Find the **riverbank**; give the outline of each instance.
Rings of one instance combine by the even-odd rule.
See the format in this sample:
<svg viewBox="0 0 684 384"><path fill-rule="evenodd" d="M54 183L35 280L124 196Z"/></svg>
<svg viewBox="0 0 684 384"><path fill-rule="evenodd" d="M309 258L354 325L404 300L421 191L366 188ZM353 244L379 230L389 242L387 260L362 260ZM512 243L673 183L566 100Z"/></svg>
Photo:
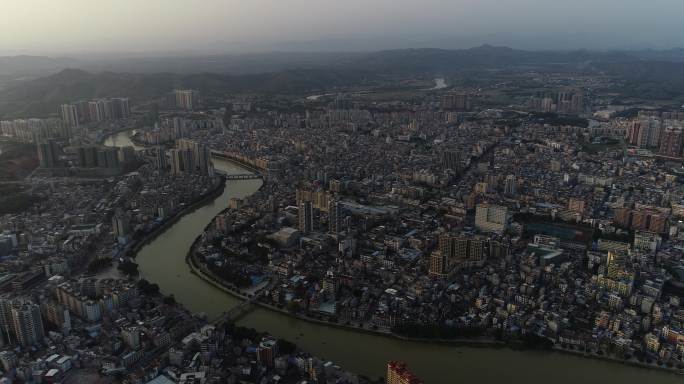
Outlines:
<svg viewBox="0 0 684 384"><path fill-rule="evenodd" d="M494 350L517 350L519 346L504 342L490 339L447 339L449 340L413 338L395 334L388 330L375 330L368 328L331 322L292 312L268 303L256 301L254 305L267 311L309 324L369 335L402 342L415 343L426 345L436 345L459 347L474 347L484 350L490 348ZM202 270L199 262L192 257L200 239L213 222L213 220L207 220L203 226L203 231L197 235L184 255L183 265L195 276L203 282L225 294L243 301L249 299L249 295L242 291L231 288L215 276ZM570 355L578 357L582 357L586 360L620 363L623 365L677 374L683 373L677 369L625 360L613 357L593 354L589 355L581 352L563 349L558 347L553 347L553 352L560 352L559 355ZM211 199L222 193L223 188L218 190L213 194L197 201L175 216L173 220L165 223L164 228L158 228L147 236L144 242L138 245L136 249L136 254L147 244L163 233L184 216L207 203ZM226 158L222 159L241 167L244 165ZM212 214L212 218L221 213L225 212L230 208L224 208L216 214ZM252 194L264 187L263 183ZM220 186L226 186L224 181ZM297 342L296 337L291 341ZM521 351L515 353L526 353Z"/></svg>
<svg viewBox="0 0 684 384"><path fill-rule="evenodd" d="M331 322L296 313L291 312L271 304L262 302L257 300L253 304L265 309L279 313L293 318L311 323L385 337L390 337L401 340L409 341L448 344L466 346L485 346L489 347L498 346L504 346L505 343L491 339L484 340L462 339L439 340L429 339L411 338L395 334L388 330L384 331L349 325ZM191 273L218 289L236 298L243 300L247 300L251 297L241 291L227 286L225 282L208 271L203 270L196 258L196 249L197 245L214 221L211 221L205 226L202 233L195 238L190 248L185 255L185 262L189 267ZM241 163L229 158L223 158L224 160L232 162L239 166L245 166ZM226 212L229 208L224 208L217 216ZM255 193L263 188L263 183Z"/></svg>
<svg viewBox="0 0 684 384"><path fill-rule="evenodd" d="M408 342L469 347L496 348L508 348L519 350L519 346L503 341L491 339L436 339L416 338L404 336L389 331L382 331L336 323L313 318L302 314L294 313L270 304L256 300L253 305L299 320L315 324L368 334L385 337ZM653 369L677 375L684 375L684 371L673 367L660 366L656 364L649 364L631 360L626 360L611 356L603 355L589 354L579 351L570 350L555 346L549 351L576 356L588 359L621 364L646 369ZM248 300L249 296L239 291L226 286L222 281L208 272L203 271L195 257L194 252L195 245L201 237L199 235L186 257L186 262L193 274L214 287L232 296L244 300Z"/></svg>
<svg viewBox="0 0 684 384"><path fill-rule="evenodd" d="M216 158L233 163L249 171L258 175L264 176L264 174L267 170L245 162L239 159L230 156L222 152L213 150L212 149L211 154L212 158Z"/></svg>
<svg viewBox="0 0 684 384"><path fill-rule="evenodd" d="M204 194L194 202L184 208L179 212L175 214L170 218L164 221L141 239L137 241L126 250L127 253L130 257L135 258L142 248L150 243L176 223L184 216L203 206L210 201L216 198L222 194L226 186L226 179L224 175L219 176L219 181L211 190Z"/></svg>
<svg viewBox="0 0 684 384"><path fill-rule="evenodd" d="M252 304L262 308L279 313L286 316L311 323L379 336L388 337L399 340L412 342L453 345L475 347L506 347L508 344L502 341L491 339L435 339L415 338L404 336L394 333L389 330L377 330L356 326L337 323L319 319L299 313L295 313L271 304L256 300ZM186 256L186 263L190 268L192 273L216 288L234 297L244 300L250 299L250 296L239 290L229 287L219 278L215 276L209 271L205 271L201 266L196 257L194 250L202 235L196 238Z"/></svg>
<svg viewBox="0 0 684 384"><path fill-rule="evenodd" d="M650 364L636 360L627 360L612 356L591 354L577 350L571 350L563 348L558 345L554 345L553 350L555 352L565 353L585 358L599 360L609 362L622 364L645 369L657 370L678 375L684 375L684 370L673 367L662 366L655 363Z"/></svg>
<svg viewBox="0 0 684 384"><path fill-rule="evenodd" d="M128 131L133 132L134 128L127 127L123 127L119 129L115 129L112 131L108 131L107 133L103 133L101 137L98 138L97 144L101 145L105 145L105 143L109 138L117 135L123 132L127 132Z"/></svg>
<svg viewBox="0 0 684 384"><path fill-rule="evenodd" d="M682 378L659 370L639 369L633 366L609 364L597 359L589 359L566 353L551 353L547 350L532 350L518 351L511 347L476 347L440 344L433 341L418 343L357 331L353 331L282 315L278 312L254 306L252 311L241 313L236 325L252 328L295 343L310 353L368 377L382 377L388 360L405 360L426 383L450 384L454 376L483 383L500 383L503 377L513 381L540 384L552 377L560 384L571 384L581 381L588 384L618 381L625 384L639 384L650 381L666 384L677 384ZM162 235L138 253L136 258L142 277L157 284L165 295L173 295L178 303L194 313L206 315L208 319L215 319L239 305L244 300L230 294L192 273L185 258L194 241L221 211L225 210L232 198L246 199L262 186L261 180L237 180L228 182L222 196L184 217ZM245 173L243 169L231 162L215 159L215 168L229 174Z"/></svg>
<svg viewBox="0 0 684 384"><path fill-rule="evenodd" d="M252 305L298 320L327 327L343 329L349 331L416 343L468 347L501 348L505 347L518 350L522 345L489 338L483 339L466 338L454 339L430 339L409 337L397 334L388 329L373 329L362 326L348 325L315 318L299 313L295 313L271 304L255 300ZM224 281L203 268L196 258L195 250L199 242L212 224L213 220L205 225L201 234L196 237L185 255L185 264L189 267L190 272L206 283L233 297L244 301L250 299L249 295L240 290L227 285ZM674 367L672 368L622 359L612 356L593 354L580 353L562 348L555 343L551 350L559 353L572 355L588 359L622 364L641 368L654 369L676 374L683 374L684 372ZM242 163L224 156L216 156L244 168ZM262 189L265 184L264 182L254 193ZM224 208L218 215L226 212L229 208Z"/></svg>
<svg viewBox="0 0 684 384"><path fill-rule="evenodd" d="M486 382L497 382L498 376L492 374L489 381L480 362L493 356L503 364L510 361L516 367L529 363L549 375L566 366L589 367L595 376L608 378L621 377L628 381L641 377L651 377L647 370L623 371L609 366L605 368L594 363L579 364L563 356L586 357L579 361L591 361L622 362L624 366L635 366L629 362L608 359L604 356L583 356L575 351L557 351L566 353L551 354L537 351L517 352L502 343L496 345L475 343L471 340L427 340L411 339L363 328L345 326L290 313L286 310L260 302L261 309L255 314L246 314L244 325L271 332L288 340L304 345L306 349L320 356L330 357L372 377L382 374L382 366L389 359L402 359L412 363L431 382L444 382L440 373L433 374L436 362L456 367L472 374ZM148 266L140 271L154 271L152 279L145 272L145 277L161 286L168 293L174 294L179 303L197 313L208 311L212 317L221 315L214 310L226 300L232 305L221 309L226 311L237 304L236 299L245 300L247 296L231 290L227 290L196 273L190 274L199 287L186 287L183 274L192 271L185 259L188 249L192 249L193 240L176 241L186 233L192 233L191 238L197 239L203 233L185 227L178 232L173 224L183 223L185 217L193 217L196 208L199 213L211 205L206 201L197 201L174 216L173 222L166 222L163 228L155 228L154 238L150 232L136 249L135 256L139 258L138 253L146 254L151 252L159 257L145 256L149 260L140 264ZM359 346L367 346L369 342L382 345L382 349L362 362L358 361ZM214 217L227 208L211 209L210 215L199 220L192 218L193 228L205 228L212 223ZM526 373L532 371L524 369L511 375L529 381L534 379ZM166 267L166 260L175 254L179 263L171 262L172 267ZM551 362L547 368L536 366L538 359ZM337 344L331 351L331 338L339 338L341 345ZM461 347L477 347L466 355L461 351ZM216 156L220 160L244 167L234 161ZM249 191L246 197L252 194L262 186ZM226 208L228 204L227 200L219 204ZM327 327L313 331L310 327ZM348 347L343 343L351 343L356 347ZM160 241L167 245L154 246ZM144 245L153 244L149 251ZM673 370L656 370L671 373ZM228 186L223 183L224 193ZM240 173L236 168L230 171ZM234 187L239 190L239 182ZM656 368L651 365L644 368ZM204 306L196 304L201 301ZM435 348L438 352L432 353Z"/></svg>

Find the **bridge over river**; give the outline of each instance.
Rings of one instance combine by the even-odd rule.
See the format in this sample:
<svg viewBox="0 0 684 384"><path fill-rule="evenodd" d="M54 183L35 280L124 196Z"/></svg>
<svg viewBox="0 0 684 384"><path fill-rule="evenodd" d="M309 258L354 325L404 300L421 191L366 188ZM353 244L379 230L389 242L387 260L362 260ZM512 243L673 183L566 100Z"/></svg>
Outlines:
<svg viewBox="0 0 684 384"><path fill-rule="evenodd" d="M235 174L224 172L219 170L215 170L215 173L219 174L224 176L226 180L246 180L259 179L263 179L263 176L262 176L258 174L251 173Z"/></svg>
<svg viewBox="0 0 684 384"><path fill-rule="evenodd" d="M256 192L262 184L261 179L232 181L221 196L185 216L153 241L142 248L137 257L141 273L147 280L157 283L165 294L173 294L177 301L192 311L206 313L209 318L221 317L225 310L237 324L262 331L293 342L308 352L331 360L347 369L373 377L385 376L387 360L404 360L428 384L449 384L464 382L473 382L485 384L517 383L538 384L595 384L617 383L624 384L682 384L682 376L547 351L516 351L506 348L479 348L405 341L377 335L311 323L259 307L253 303L249 304L213 286L192 273L186 262L186 255L195 240L213 219L228 206L231 198L244 198ZM215 168L231 174L244 174L251 171L221 159L213 158Z"/></svg>
<svg viewBox="0 0 684 384"><path fill-rule="evenodd" d="M258 299L258 295L253 295L253 296L233 307L229 310L225 312L219 317L213 321L214 325L219 326L223 325L230 322L235 322L250 312L254 307L254 302Z"/></svg>

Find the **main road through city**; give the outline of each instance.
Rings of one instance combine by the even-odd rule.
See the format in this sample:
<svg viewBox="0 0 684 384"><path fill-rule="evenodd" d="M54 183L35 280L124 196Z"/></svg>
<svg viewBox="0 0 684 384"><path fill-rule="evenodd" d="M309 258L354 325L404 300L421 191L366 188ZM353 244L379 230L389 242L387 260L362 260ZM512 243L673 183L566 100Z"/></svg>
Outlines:
<svg viewBox="0 0 684 384"><path fill-rule="evenodd" d="M602 383L638 384L651 383L682 383L683 376L554 352L514 351L507 348L477 348L410 342L311 323L261 308L257 308L239 320L239 325L253 328L296 343L305 350L324 359L328 359L348 370L374 378L384 376L387 360L405 360L414 372L429 384L478 383L576 384ZM137 259L142 277L159 285L162 293L174 295L176 300L190 310L215 318L241 301L193 275L185 261L186 254L194 240L221 210L226 208L231 198L248 196L256 191L263 181L257 179L247 180L228 180L223 194L204 206L186 215L139 252ZM229 173L242 174L250 172L228 161L214 159L215 168ZM115 146L133 145L124 131L107 139L104 145Z"/></svg>

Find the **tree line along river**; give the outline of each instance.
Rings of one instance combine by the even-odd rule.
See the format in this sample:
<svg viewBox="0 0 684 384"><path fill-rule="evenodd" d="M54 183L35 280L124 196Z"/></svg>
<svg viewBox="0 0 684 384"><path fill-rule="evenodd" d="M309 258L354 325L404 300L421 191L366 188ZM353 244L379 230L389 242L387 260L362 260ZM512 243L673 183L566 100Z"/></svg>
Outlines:
<svg viewBox="0 0 684 384"><path fill-rule="evenodd" d="M541 351L514 351L508 348L468 347L412 342L307 322L276 312L261 308L257 308L239 320L238 325L253 328L296 343L305 350L324 359L328 359L348 370L374 378L385 375L386 362L390 360L405 360L414 372L427 384L478 383L526 383L537 384L618 383L625 384L664 383L682 383L682 377L674 374L555 352ZM263 181L257 180L229 180L223 193L207 204L186 215L139 251L136 259L142 276L149 281L157 283L164 294L173 294L177 302L196 313L204 313L211 319L238 304L240 300L220 290L191 273L185 259L186 254L194 241L217 214L227 207L230 199L248 196L257 190ZM105 139L105 146L132 146L128 132L122 132ZM215 168L233 174L250 172L232 163L219 159L213 159Z"/></svg>

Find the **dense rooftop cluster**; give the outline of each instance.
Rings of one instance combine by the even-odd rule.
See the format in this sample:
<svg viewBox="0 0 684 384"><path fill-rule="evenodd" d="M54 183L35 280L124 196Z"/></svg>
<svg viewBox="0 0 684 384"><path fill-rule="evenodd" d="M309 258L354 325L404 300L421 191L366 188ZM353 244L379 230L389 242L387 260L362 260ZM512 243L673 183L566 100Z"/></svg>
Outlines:
<svg viewBox="0 0 684 384"><path fill-rule="evenodd" d="M256 296L265 305L302 317L389 333L425 338L477 337L483 339L551 343L555 348L671 367L682 365L684 312L681 308L681 205L683 200L680 164L667 158L627 150L621 143L597 144L608 130L541 124L536 118L519 112L453 113L428 104L404 106L403 112L385 112L382 106L357 104L341 110L335 102L305 114L271 113L267 119L243 117L228 127L229 133L211 143L214 149L259 169L267 178L261 191L224 212L206 232L195 252L196 263L231 288ZM610 126L611 120L595 124Z"/></svg>
<svg viewBox="0 0 684 384"><path fill-rule="evenodd" d="M367 380L272 336L187 312L153 282L139 278L133 257L142 244L191 208L209 200L230 184L211 164L211 157L231 160L264 178L260 189L250 196L235 199L209 224L190 250L187 263L202 277L258 305L309 321L408 338L542 347L677 371L684 369L684 223L681 114L643 112L627 118L602 109L592 92L554 90L525 98L504 109L474 108L468 92L426 92L419 97L399 97L358 93L272 100L253 95L220 101L231 108L203 108L195 91L181 89L168 96L178 104L173 110L142 114L134 108L119 117L84 118L86 103L64 104L65 121L39 120L4 122L2 134L14 140L37 143L42 167L25 180L15 181L36 200L28 209L0 217L0 326L5 344L0 357L4 377L29 382L86 381L92 374L132 383L293 382L359 383ZM132 139L144 147L113 150L96 145L103 135L135 123L142 122ZM387 382L421 382L400 362L389 362ZM482 96L506 85L499 84L475 91ZM581 87L593 88L592 79L578 78ZM100 160L117 165L104 173ZM559 79L539 79L558 89Z"/></svg>

